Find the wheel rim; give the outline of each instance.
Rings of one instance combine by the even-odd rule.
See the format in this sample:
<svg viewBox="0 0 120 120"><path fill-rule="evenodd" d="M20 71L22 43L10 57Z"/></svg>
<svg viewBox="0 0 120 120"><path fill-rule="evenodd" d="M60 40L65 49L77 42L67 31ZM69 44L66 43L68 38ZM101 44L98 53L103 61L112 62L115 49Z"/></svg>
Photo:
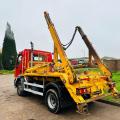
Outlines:
<svg viewBox="0 0 120 120"><path fill-rule="evenodd" d="M55 109L57 104L56 101L57 103L56 98L56 96L54 94L50 93L48 96L48 105L51 109Z"/></svg>

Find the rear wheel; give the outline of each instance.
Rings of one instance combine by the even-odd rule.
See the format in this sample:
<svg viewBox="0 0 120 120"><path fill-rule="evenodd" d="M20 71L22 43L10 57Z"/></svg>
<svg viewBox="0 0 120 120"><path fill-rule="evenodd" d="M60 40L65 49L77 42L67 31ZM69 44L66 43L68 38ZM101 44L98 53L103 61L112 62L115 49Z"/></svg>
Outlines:
<svg viewBox="0 0 120 120"><path fill-rule="evenodd" d="M45 99L46 104L50 112L51 111L53 113L58 113L60 110L60 103L59 96L56 90L52 89L49 89L46 94Z"/></svg>

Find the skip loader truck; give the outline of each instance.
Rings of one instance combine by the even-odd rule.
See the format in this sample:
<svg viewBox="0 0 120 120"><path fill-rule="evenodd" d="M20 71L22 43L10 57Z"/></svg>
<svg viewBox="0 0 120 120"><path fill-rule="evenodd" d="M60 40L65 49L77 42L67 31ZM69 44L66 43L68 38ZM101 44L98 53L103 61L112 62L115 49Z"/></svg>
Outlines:
<svg viewBox="0 0 120 120"><path fill-rule="evenodd" d="M112 75L111 73L106 66L102 63L100 58L86 35L83 31L79 26L75 27L75 31L73 35L72 39L68 44L64 45L61 42L58 35L54 25L50 18L48 13L44 11L44 16L50 33L53 40L54 46L54 55L50 52L38 50L34 50L33 45L33 43L31 43L31 49L24 49L23 51L19 52L16 62L15 73L15 77L14 84L17 89L17 94L20 96L24 96L28 94L28 93L32 93L38 95L43 96L49 111L53 113L57 113L62 109L67 106L71 104L75 104L78 112L81 113L86 113L88 112L88 108L87 104L94 101L110 95L117 96L118 96L118 92L115 87L115 83L112 80ZM82 38L88 49L89 53L89 58L88 67L92 66L92 62L93 58L95 60L97 65L101 72L97 71L88 70L82 71L80 71L81 67L78 69L79 65L77 68L78 73L77 71L76 73L76 69L71 63L67 57L65 50L70 46L73 41L74 38L77 31L79 32Z"/></svg>

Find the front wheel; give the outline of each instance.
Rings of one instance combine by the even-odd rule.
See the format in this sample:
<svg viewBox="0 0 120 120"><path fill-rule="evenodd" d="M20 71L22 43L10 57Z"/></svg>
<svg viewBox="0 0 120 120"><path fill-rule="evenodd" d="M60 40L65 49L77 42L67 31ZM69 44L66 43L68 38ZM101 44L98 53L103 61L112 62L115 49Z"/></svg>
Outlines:
<svg viewBox="0 0 120 120"><path fill-rule="evenodd" d="M50 112L51 111L53 113L58 113L60 110L60 103L59 96L56 90L52 89L49 89L46 94L45 99L46 104Z"/></svg>
<svg viewBox="0 0 120 120"><path fill-rule="evenodd" d="M17 85L17 94L20 96L26 96L27 94L26 90L25 92L24 89L24 85L22 81L20 80Z"/></svg>

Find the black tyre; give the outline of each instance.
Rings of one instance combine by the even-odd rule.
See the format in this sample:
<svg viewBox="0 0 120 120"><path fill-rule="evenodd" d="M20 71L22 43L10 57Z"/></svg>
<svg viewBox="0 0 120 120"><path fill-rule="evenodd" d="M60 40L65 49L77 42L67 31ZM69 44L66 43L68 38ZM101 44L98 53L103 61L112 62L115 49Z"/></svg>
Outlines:
<svg viewBox="0 0 120 120"><path fill-rule="evenodd" d="M51 111L53 113L58 113L60 110L61 109L60 104L59 96L56 90L52 89L50 89L46 92L45 101L47 106L50 112Z"/></svg>
<svg viewBox="0 0 120 120"><path fill-rule="evenodd" d="M24 89L24 85L22 81L23 80L20 80L17 85L17 94L20 96L26 96L27 94L26 90L25 92Z"/></svg>

